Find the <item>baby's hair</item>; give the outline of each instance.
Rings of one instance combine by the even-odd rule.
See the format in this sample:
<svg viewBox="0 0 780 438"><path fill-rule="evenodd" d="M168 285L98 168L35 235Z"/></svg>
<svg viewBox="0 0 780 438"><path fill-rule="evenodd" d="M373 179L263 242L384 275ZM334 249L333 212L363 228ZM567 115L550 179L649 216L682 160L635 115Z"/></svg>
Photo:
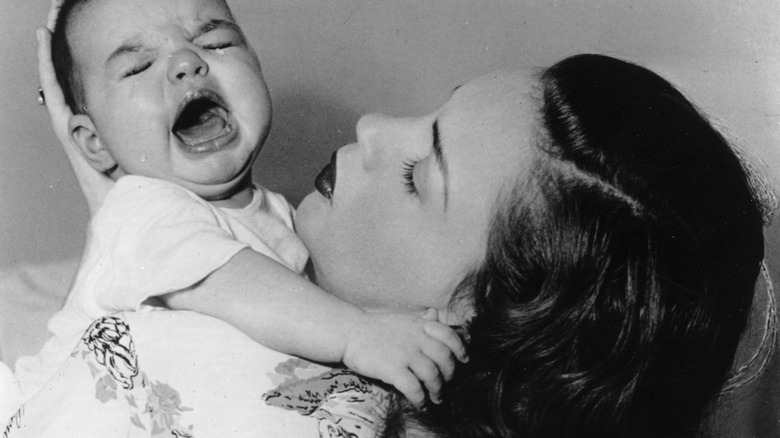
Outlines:
<svg viewBox="0 0 780 438"><path fill-rule="evenodd" d="M52 37L52 60L56 75L63 92L66 103L74 114L85 113L86 109L83 87L78 69L74 63L71 46L67 38L67 32L75 16L92 0L64 0L58 15Z"/></svg>

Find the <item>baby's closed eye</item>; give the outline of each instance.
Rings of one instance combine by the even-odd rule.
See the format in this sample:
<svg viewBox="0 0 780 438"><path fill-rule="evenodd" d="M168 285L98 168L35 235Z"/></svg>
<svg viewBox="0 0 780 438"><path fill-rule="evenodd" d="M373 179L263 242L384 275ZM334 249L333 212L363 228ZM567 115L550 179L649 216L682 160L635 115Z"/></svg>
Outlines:
<svg viewBox="0 0 780 438"><path fill-rule="evenodd" d="M244 37L237 25L226 21L217 21L208 23L201 29L201 33L195 38L194 43L207 50L220 50L236 46L241 46L245 45Z"/></svg>
<svg viewBox="0 0 780 438"><path fill-rule="evenodd" d="M133 67L123 73L122 78L125 78L139 74L146 70L152 65L152 61L147 61Z"/></svg>

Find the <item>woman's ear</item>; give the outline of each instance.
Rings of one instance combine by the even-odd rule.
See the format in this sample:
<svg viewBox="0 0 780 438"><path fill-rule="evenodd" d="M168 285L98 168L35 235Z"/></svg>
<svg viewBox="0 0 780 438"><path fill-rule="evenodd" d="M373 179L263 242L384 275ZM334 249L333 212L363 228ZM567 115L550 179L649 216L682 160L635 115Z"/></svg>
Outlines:
<svg viewBox="0 0 780 438"><path fill-rule="evenodd" d="M116 162L100 138L93 122L87 114L75 114L69 120L69 131L71 141L78 147L82 154L93 168L103 173L107 172L116 167Z"/></svg>

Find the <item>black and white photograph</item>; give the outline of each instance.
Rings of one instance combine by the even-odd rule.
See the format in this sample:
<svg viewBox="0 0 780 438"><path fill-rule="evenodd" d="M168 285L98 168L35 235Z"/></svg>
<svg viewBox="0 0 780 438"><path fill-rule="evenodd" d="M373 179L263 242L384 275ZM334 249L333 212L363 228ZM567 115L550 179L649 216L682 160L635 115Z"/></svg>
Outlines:
<svg viewBox="0 0 780 438"><path fill-rule="evenodd" d="M3 438L75 437L452 438L763 438L780 437L780 291L780 1L760 0L0 0L0 432Z"/></svg>

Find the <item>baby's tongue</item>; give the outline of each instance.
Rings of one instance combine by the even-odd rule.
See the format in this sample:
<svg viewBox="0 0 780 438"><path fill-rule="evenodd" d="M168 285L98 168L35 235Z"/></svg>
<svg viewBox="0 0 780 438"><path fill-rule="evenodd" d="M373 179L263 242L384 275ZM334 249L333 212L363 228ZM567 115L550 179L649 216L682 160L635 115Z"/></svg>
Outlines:
<svg viewBox="0 0 780 438"><path fill-rule="evenodd" d="M217 107L213 107L193 115L178 123L175 129L175 133L186 146L196 146L217 138L224 134L228 128L225 115L221 109Z"/></svg>

